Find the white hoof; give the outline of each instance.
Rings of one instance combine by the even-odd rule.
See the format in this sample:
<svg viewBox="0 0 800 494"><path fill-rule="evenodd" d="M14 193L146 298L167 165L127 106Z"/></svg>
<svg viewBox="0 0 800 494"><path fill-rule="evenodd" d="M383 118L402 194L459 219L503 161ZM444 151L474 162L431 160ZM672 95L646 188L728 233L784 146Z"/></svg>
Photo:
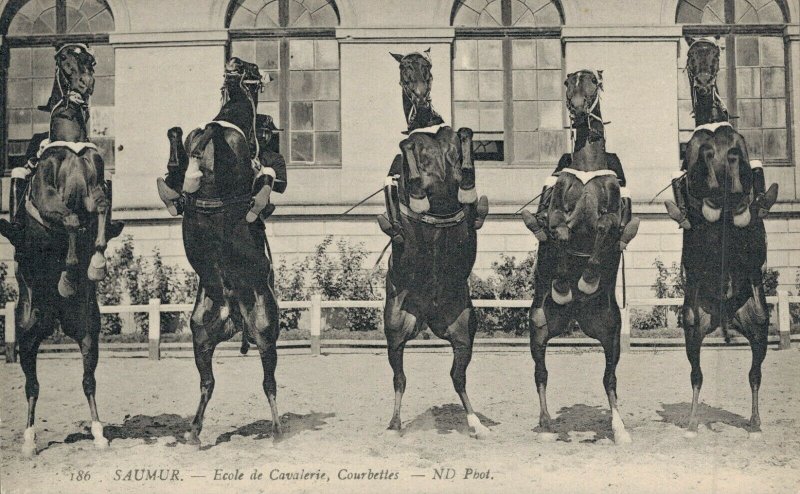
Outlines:
<svg viewBox="0 0 800 494"><path fill-rule="evenodd" d="M587 282L582 275L578 282L578 288L581 292L585 294L590 295L595 293L599 287L599 281L600 281L599 277L592 283Z"/></svg>
<svg viewBox="0 0 800 494"><path fill-rule="evenodd" d="M761 440L762 438L762 432L760 431L753 431L749 432L748 437L751 440Z"/></svg>
<svg viewBox="0 0 800 494"><path fill-rule="evenodd" d="M572 294L571 289L565 294L561 294L555 289L554 285L551 290L551 296L554 302L559 305L565 305L572 302L573 298Z"/></svg>
<svg viewBox="0 0 800 494"><path fill-rule="evenodd" d="M616 444L628 444L632 442L631 438L627 431L625 430L625 426L617 410L613 408L612 413L612 430L614 434L614 440Z"/></svg>
<svg viewBox="0 0 800 494"><path fill-rule="evenodd" d="M696 431L692 431L688 430L684 433L684 437L688 439L693 439L697 437L698 433Z"/></svg>
<svg viewBox="0 0 800 494"><path fill-rule="evenodd" d="M721 215L721 210L713 207L704 202L702 208L702 213L705 218L708 222L713 223L719 220Z"/></svg>
<svg viewBox="0 0 800 494"><path fill-rule="evenodd" d="M542 442L548 443L552 443L557 441L558 437L558 434L554 433L546 432L539 432L537 435L538 440Z"/></svg>
<svg viewBox="0 0 800 494"><path fill-rule="evenodd" d="M75 286L67 277L67 272L62 272L58 285L58 291L60 295L64 298L69 298L75 294Z"/></svg>
<svg viewBox="0 0 800 494"><path fill-rule="evenodd" d="M630 434L624 429L619 430L614 430L614 441L617 445L624 444L628 444L633 443Z"/></svg>
<svg viewBox="0 0 800 494"><path fill-rule="evenodd" d="M476 414L469 414L467 417L468 424L470 428L470 436L476 439L485 439L491 434L491 430L482 424Z"/></svg>
<svg viewBox="0 0 800 494"><path fill-rule="evenodd" d="M734 216L733 221L734 225L739 228L743 228L749 226L751 219L751 215L749 209L746 209L743 213Z"/></svg>
<svg viewBox="0 0 800 494"><path fill-rule="evenodd" d="M458 199L459 203L464 204L472 204L478 201L478 198L475 186L471 189L463 189L459 188L458 195Z"/></svg>
<svg viewBox="0 0 800 494"><path fill-rule="evenodd" d="M417 199L413 197L409 197L409 208L413 211L420 214L428 212L430 209L430 205L429 200L426 196L421 199Z"/></svg>
<svg viewBox="0 0 800 494"><path fill-rule="evenodd" d="M92 257L88 269L88 276L91 281L99 281L105 278L106 274L106 260L103 254L97 251Z"/></svg>
<svg viewBox="0 0 800 494"><path fill-rule="evenodd" d="M22 448L22 453L24 457L31 458L37 454L36 441L36 433L34 427L30 427L25 430L24 435L24 442Z"/></svg>
<svg viewBox="0 0 800 494"><path fill-rule="evenodd" d="M100 422L93 422L91 428L91 432L94 439L94 444L97 449L106 449L108 446L108 440L104 436L104 425Z"/></svg>

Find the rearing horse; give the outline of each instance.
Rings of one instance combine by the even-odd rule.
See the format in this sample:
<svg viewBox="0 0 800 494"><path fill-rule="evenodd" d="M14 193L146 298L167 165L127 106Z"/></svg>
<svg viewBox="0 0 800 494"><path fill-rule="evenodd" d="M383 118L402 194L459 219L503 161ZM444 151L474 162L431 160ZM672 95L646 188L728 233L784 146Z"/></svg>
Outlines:
<svg viewBox="0 0 800 494"><path fill-rule="evenodd" d="M51 112L49 143L43 148L37 169L28 189L24 238L17 248L15 257L19 265L17 276L20 294L17 310L17 338L19 342L20 362L26 378L25 390L28 402L28 416L22 451L28 456L36 454L34 420L39 388L36 372L37 353L41 341L51 335L59 322L64 333L77 341L81 350L84 368L83 388L89 404L95 445L99 448L107 447L95 400L96 381L94 375L98 359L98 341L101 321L96 292L96 282L105 276L106 223L110 202L104 190L104 164L95 146L88 142L88 100L93 91L95 59L84 44L66 44L58 49L55 56L57 69L52 94L46 108Z"/></svg>
<svg viewBox="0 0 800 494"><path fill-rule="evenodd" d="M729 324L749 340L752 353L752 363L749 375L752 397L750 432L757 435L760 431L758 396L761 379L761 366L766 355L769 320L761 270L767 255L766 234L763 219L777 199L778 185L773 183L766 191L763 168L757 160L750 161L745 140L727 121L728 116L715 82L719 64L720 48L712 38L687 39L689 45L687 65L696 128L687 146L681 172L672 182L676 202L666 201L667 212L683 229L682 266L686 277L681 323L684 329L687 355L691 365L692 403L686 435L696 437L698 427L697 410L703 376L700 366L700 351L704 337L719 327L728 340L727 331Z"/></svg>
<svg viewBox="0 0 800 494"><path fill-rule="evenodd" d="M384 309L384 325L395 393L394 410L389 430L401 430L401 403L406 384L403 366L403 354L406 343L426 328L450 342L455 354L450 376L467 414L467 421L475 437L482 438L490 432L481 422L473 410L466 392L466 370L471 358L477 323L471 300L468 278L475 261L477 249L477 231L489 211L486 196L478 198L475 188L475 173L472 158L472 131L466 127L454 132L431 107L430 96L432 78L430 57L426 54L392 55L399 62L404 108L408 125L408 137L400 143L401 154L396 156L390 170L386 189L387 215L379 217L381 228L392 237L392 249L386 281L386 301Z"/></svg>
<svg viewBox="0 0 800 494"><path fill-rule="evenodd" d="M256 343L260 354L264 375L262 385L271 409L273 433L280 434L281 426L276 403L277 385L275 379L277 360L276 344L279 334L279 311L274 291L274 275L263 221L254 221L269 197L272 181L258 181L265 173L275 173L263 168L254 157L258 156L255 124L257 95L263 84L257 65L233 57L226 63L222 108L216 118L202 129L198 127L187 135L184 150L180 141L181 129L175 128L168 133L171 145L169 173L166 181L158 180L159 192L163 194L182 182L183 238L187 258L201 281L190 323L196 365L199 371L201 396L197 412L186 438L189 443L199 445L205 410L213 392L215 383L212 366L215 346L242 331L244 354L249 340ZM255 184L260 189L253 198L252 190Z"/></svg>
<svg viewBox="0 0 800 494"><path fill-rule="evenodd" d="M632 239L638 226L638 219L630 220L630 210L623 206L619 181L624 182L620 164L615 160L609 160L605 149L604 126L600 110L601 72L582 70L568 75L565 82L567 104L576 134L573 153L562 158L547 215L549 219L547 240L540 243L535 273L535 297L530 311L531 325L531 351L535 364L535 382L540 402L540 427L543 433L552 433L552 422L546 404L547 369L544 362L549 339L562 334L574 320L586 335L599 340L604 350L606 363L603 381L612 413L612 426L616 443L626 443L631 441L618 411L615 372L620 354L621 319L615 291L617 273L622 249ZM523 217L530 229L533 224L533 216L528 214ZM608 168L608 162L616 163L617 172Z"/></svg>

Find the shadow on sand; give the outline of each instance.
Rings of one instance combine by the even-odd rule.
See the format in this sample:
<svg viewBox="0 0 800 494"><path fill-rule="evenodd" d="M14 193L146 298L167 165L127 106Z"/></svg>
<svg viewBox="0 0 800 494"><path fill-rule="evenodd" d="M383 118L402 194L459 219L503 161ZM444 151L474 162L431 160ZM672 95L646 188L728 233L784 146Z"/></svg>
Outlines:
<svg viewBox="0 0 800 494"><path fill-rule="evenodd" d="M556 417L552 421L551 432L556 434L558 441L570 442L574 441L570 436L571 431L580 437L579 441L583 443L593 443L603 439L613 440L613 432L611 426L611 411L606 407L576 404L569 407L564 407L559 410ZM546 432L538 425L533 430L537 432ZM580 433L594 433L594 437L586 437L589 435Z"/></svg>
<svg viewBox="0 0 800 494"><path fill-rule="evenodd" d="M712 428L712 424L722 424L742 429L751 433L752 429L750 426L749 420L742 416L717 407L712 407L701 402L698 406L697 416L699 424L715 432L722 432ZM669 423L685 429L688 424L688 419L691 408L691 404L687 402L682 403L668 404L662 404L662 410L656 411L662 418L662 422Z"/></svg>
<svg viewBox="0 0 800 494"><path fill-rule="evenodd" d="M256 440L268 439L272 438L276 441L284 441L304 431L315 431L320 430L322 426L327 425L326 419L334 417L335 413L318 413L312 412L305 415L290 413L286 413L281 416L282 432L280 436L275 437L272 427L273 424L271 420L260 420L238 428L232 431L221 434L216 440L213 446L218 445L225 442L230 442L233 436L253 437ZM213 447L210 445L201 449L207 449Z"/></svg>
<svg viewBox="0 0 800 494"><path fill-rule="evenodd" d="M415 418L403 427L403 434L418 431L423 431L436 430L440 434L447 434L454 431L462 434L469 435L470 431L467 422L467 417L464 409L461 405L450 403L440 407L436 406L432 407ZM491 427L500 424L477 412L476 414L484 426Z"/></svg>
<svg viewBox="0 0 800 494"><path fill-rule="evenodd" d="M154 443L161 437L175 437L178 441L183 441L183 435L190 429L192 417L182 417L176 414L161 414L156 416L138 415L125 417L123 424L119 425L106 425L104 429L104 435L111 443L116 439L143 439L147 445ZM79 425L83 431L70 434L62 441L51 441L42 451L56 444L69 444L86 440L90 441L94 438L91 434L91 422L83 421Z"/></svg>

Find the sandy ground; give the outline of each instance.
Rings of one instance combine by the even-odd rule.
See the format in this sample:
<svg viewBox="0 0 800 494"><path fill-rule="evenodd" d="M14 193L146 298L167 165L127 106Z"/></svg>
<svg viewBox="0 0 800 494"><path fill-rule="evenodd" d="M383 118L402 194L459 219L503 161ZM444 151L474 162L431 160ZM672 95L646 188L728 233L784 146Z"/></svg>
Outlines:
<svg viewBox="0 0 800 494"><path fill-rule="evenodd" d="M634 443L616 447L610 440L610 417L601 384L603 361L601 352L552 351L548 355L550 412L557 420L559 440L545 443L535 430L539 408L532 382L533 366L529 353L519 351L476 353L468 373L468 386L474 406L493 433L486 441L471 439L449 377L450 353L408 353L405 358L408 387L403 406L403 435L386 431L393 400L390 369L383 352L321 356L281 355L278 368L279 405L288 433L278 442L271 437L268 406L262 393L260 361L254 357L220 357L215 361L216 389L208 410L200 450L176 440L188 427L199 396L197 374L191 358L169 358L157 362L131 357L101 357L98 373L100 411L111 449L96 451L88 433L88 410L81 389L81 364L75 356L40 358L39 373L42 392L37 411L39 456L27 460L20 455L25 413L23 378L20 366L0 364L2 492L488 492L662 492L735 493L800 492L800 350L768 351L761 395L762 439L749 439L745 426L750 414L749 351L742 349L705 349L700 435L691 441L682 436L691 395L688 363L682 350L644 351L623 355L618 371L621 412ZM139 468L179 480L133 480ZM341 480L342 473L370 473L389 478ZM269 479L304 472L327 477L302 480ZM213 480L217 471L243 474L242 480ZM464 479L469 469L484 475L484 479ZM250 479L255 470L264 477ZM77 478L89 471L89 480Z"/></svg>

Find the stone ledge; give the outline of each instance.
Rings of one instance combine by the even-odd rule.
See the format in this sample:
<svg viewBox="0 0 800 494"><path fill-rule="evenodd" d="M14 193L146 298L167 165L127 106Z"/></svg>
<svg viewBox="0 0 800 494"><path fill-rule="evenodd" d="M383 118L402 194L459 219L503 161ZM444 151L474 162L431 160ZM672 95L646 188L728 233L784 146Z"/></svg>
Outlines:
<svg viewBox="0 0 800 494"><path fill-rule="evenodd" d="M676 42L682 38L682 26L678 25L666 26L655 25L651 26L595 26L591 27L573 26L566 26L562 28L562 39L564 43L575 42L632 42L665 41Z"/></svg>
<svg viewBox="0 0 800 494"><path fill-rule="evenodd" d="M336 38L342 43L370 43L391 42L395 43L399 41L406 42L436 42L441 43L445 42L449 43L455 38L455 29L451 27L421 28L336 28Z"/></svg>
<svg viewBox="0 0 800 494"><path fill-rule="evenodd" d="M109 36L109 43L118 48L125 48L180 46L224 45L228 40L228 30L212 30L210 31L153 32L123 33L111 33Z"/></svg>

